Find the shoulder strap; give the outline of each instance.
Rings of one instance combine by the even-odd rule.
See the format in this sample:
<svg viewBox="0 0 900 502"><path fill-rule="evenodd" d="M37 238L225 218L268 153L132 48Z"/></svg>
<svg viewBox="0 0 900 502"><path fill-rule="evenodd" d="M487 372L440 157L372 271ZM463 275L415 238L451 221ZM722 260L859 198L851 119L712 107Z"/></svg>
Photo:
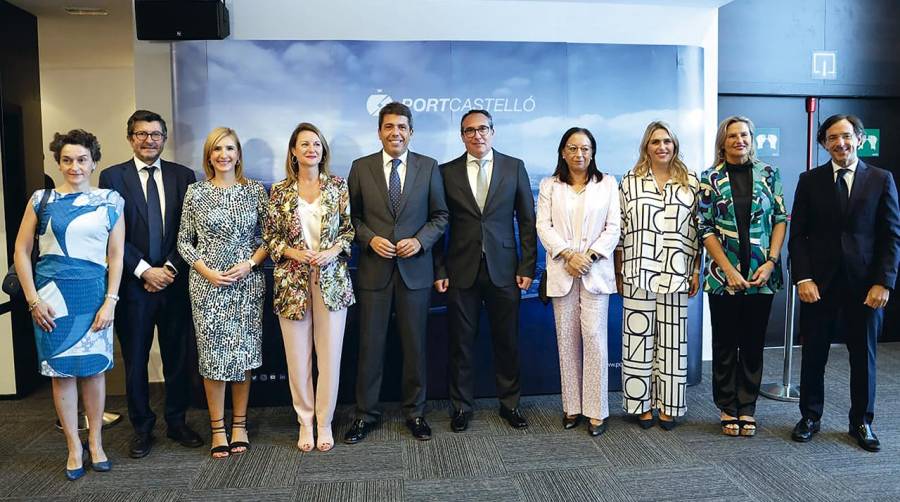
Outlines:
<svg viewBox="0 0 900 502"><path fill-rule="evenodd" d="M33 249L38 249L39 243L39 231L41 224L41 220L43 212L47 205L52 189L47 189L45 188L40 202L38 210L36 214L37 218L37 223L36 228L34 234L34 244Z"/></svg>

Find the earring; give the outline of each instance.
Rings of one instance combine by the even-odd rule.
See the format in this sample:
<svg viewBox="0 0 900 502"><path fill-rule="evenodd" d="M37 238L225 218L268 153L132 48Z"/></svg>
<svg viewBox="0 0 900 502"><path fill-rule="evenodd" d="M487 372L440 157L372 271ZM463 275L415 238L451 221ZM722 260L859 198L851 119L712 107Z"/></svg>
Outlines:
<svg viewBox="0 0 900 502"><path fill-rule="evenodd" d="M297 168L298 166L298 160L294 154L291 154L290 159L291 166L294 168Z"/></svg>

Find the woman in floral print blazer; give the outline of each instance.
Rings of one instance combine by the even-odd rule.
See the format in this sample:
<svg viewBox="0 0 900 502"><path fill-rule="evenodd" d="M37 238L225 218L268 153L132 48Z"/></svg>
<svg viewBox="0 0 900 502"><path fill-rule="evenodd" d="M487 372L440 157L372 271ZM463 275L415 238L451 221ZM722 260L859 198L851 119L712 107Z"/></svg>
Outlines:
<svg viewBox="0 0 900 502"><path fill-rule="evenodd" d="M777 169L757 160L753 124L747 117L733 116L725 119L719 126L716 139L716 164L702 173L700 183L699 232L707 253L705 268L705 290L708 294L712 332L713 366L713 398L720 412L722 432L730 436L753 436L756 432L755 407L762 375L764 342L773 296L783 285L780 254L786 231L787 218L780 175Z"/></svg>
<svg viewBox="0 0 900 502"><path fill-rule="evenodd" d="M354 234L350 218L348 185L344 179L329 174L328 165L330 154L326 140L313 124L300 123L290 137L286 162L287 178L272 186L269 205L269 218L263 234L271 256L276 265L274 272L274 311L278 315L284 342L293 403L300 425L298 448L308 452L315 446L321 451L330 450L334 444L331 426L338 390L340 362L347 309L355 300L347 266ZM314 349L317 357L318 380L315 394L312 379L312 354ZM313 418L316 422L317 440L313 434Z"/></svg>

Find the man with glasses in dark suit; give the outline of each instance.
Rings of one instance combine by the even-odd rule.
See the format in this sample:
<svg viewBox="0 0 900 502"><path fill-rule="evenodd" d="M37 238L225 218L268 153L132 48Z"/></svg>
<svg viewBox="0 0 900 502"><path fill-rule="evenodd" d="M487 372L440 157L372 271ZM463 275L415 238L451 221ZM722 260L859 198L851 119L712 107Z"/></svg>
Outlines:
<svg viewBox="0 0 900 502"><path fill-rule="evenodd" d="M184 195L188 185L195 181L195 173L187 167L160 159L167 139L167 125L160 115L146 110L137 110L127 121L127 138L134 152L132 159L104 170L100 176L100 187L114 189L125 198L126 245L120 299L116 307L115 327L123 352L129 417L135 432L130 445L130 457L139 459L150 453L154 438L152 432L157 418L149 403L148 363L155 327L157 331L165 383L165 416L168 428L167 436L187 447L199 447L203 441L185 422L185 413L190 403L190 369L194 366L189 363L191 318L187 288L188 266L176 251L176 239L180 222Z"/></svg>

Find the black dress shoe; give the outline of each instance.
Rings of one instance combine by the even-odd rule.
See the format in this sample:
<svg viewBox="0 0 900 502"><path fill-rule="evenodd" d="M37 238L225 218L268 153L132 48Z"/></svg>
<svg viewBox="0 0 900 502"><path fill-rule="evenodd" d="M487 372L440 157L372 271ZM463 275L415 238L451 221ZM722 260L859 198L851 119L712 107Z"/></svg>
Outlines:
<svg viewBox="0 0 900 502"><path fill-rule="evenodd" d="M820 431L820 421L809 418L803 418L795 425L791 436L794 441L801 442L807 442L811 440L814 434Z"/></svg>
<svg viewBox="0 0 900 502"><path fill-rule="evenodd" d="M345 433L344 440L345 444L355 444L366 438L371 429L371 425L366 422L362 419L357 419L352 425L350 429Z"/></svg>
<svg viewBox="0 0 900 502"><path fill-rule="evenodd" d="M461 410L456 410L451 420L451 430L457 433L465 431L468 427L469 421L471 416L471 412L465 412Z"/></svg>
<svg viewBox="0 0 900 502"><path fill-rule="evenodd" d="M501 406L499 413L500 417L506 420L511 427L518 429L528 428L528 422L521 413L518 407L511 409Z"/></svg>
<svg viewBox="0 0 900 502"><path fill-rule="evenodd" d="M880 442L872 429L870 424L863 424L858 426L851 426L849 429L849 433L857 442L859 446L865 450L872 452L877 452L881 450Z"/></svg>
<svg viewBox="0 0 900 502"><path fill-rule="evenodd" d="M131 458L142 458L148 455L151 451L154 438L150 433L136 433L130 443L130 449L129 454Z"/></svg>
<svg viewBox="0 0 900 502"><path fill-rule="evenodd" d="M582 415L579 414L574 416L569 416L564 413L563 416L563 425L564 429L568 430L577 427L580 423L582 419Z"/></svg>
<svg viewBox="0 0 900 502"><path fill-rule="evenodd" d="M589 421L588 426L588 432L591 437L595 437L601 435L607 431L608 427L608 420L604 420L601 424L595 425Z"/></svg>
<svg viewBox="0 0 900 502"><path fill-rule="evenodd" d="M423 441L430 440L432 435L431 430L424 417L416 417L415 419L406 419L406 426L417 440Z"/></svg>
<svg viewBox="0 0 900 502"><path fill-rule="evenodd" d="M176 426L170 426L167 431L167 437L177 442L184 447L195 448L203 445L203 440L198 434L185 424L180 424Z"/></svg>

